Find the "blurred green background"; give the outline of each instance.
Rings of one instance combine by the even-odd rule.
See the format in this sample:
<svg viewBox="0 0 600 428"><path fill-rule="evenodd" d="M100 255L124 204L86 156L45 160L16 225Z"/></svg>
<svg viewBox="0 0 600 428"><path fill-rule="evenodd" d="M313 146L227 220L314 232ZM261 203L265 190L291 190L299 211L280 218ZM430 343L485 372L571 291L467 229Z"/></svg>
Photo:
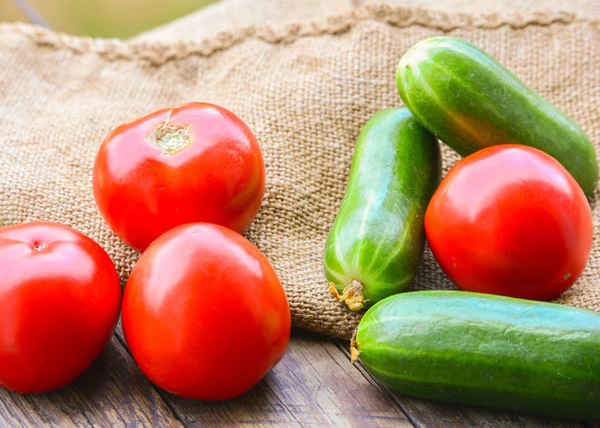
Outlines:
<svg viewBox="0 0 600 428"><path fill-rule="evenodd" d="M216 0L0 0L0 21L18 21L31 22L23 8L31 7L54 30L73 34L100 37L114 37L127 38L168 22L201 8Z"/></svg>

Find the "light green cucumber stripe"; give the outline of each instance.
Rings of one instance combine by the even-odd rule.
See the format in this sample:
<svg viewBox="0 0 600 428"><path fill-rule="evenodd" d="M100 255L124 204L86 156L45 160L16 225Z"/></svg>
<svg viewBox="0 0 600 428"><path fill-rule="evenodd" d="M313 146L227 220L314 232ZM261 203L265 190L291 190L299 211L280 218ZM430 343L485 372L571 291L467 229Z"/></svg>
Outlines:
<svg viewBox="0 0 600 428"><path fill-rule="evenodd" d="M428 94L430 98L438 107L441 111L445 112L452 122L454 126L462 128L462 124L453 119L453 113L443 101L427 80L422 76L422 67L412 69L412 77L420 83L421 87ZM481 94L468 85L447 67L439 63L432 58L428 58L428 66L437 70L436 75L438 79L441 73L451 77L455 85L459 85L463 91L470 94L474 98L480 97ZM418 109L416 109L416 114L423 123L428 123L428 121L419 114ZM404 90L410 104L409 91Z"/></svg>
<svg viewBox="0 0 600 428"><path fill-rule="evenodd" d="M445 39L433 47L435 48L440 47L450 49L452 53L465 59L474 62L490 75L495 75L502 74L496 79L502 82L502 86L509 87L514 95L520 95L519 98L526 103L526 105L534 111L539 109L540 103L544 104L545 109L544 113L550 115L556 121L570 128L575 132L581 132L579 126L569 118L559 109L523 83L517 76L482 50L461 40L449 40ZM467 92L471 93L474 98L479 97L480 93L464 83L462 79L448 67L443 64L440 59L436 60L428 55L427 61L441 71L454 78L453 81L458 84ZM443 103L432 88L427 84L422 76L418 75L417 80L426 87L425 90L434 98L437 106L443 106ZM416 68L420 71L420 66ZM417 75L413 70L413 75Z"/></svg>
<svg viewBox="0 0 600 428"><path fill-rule="evenodd" d="M363 239L365 232L366 225L369 219L370 214L370 210L377 195L375 192L371 192L368 199L365 207L363 210L361 222L356 238L359 240ZM360 245L354 245L354 256L353 258L355 267L361 267L361 257L362 251L360 251Z"/></svg>
<svg viewBox="0 0 600 428"><path fill-rule="evenodd" d="M401 292L407 289L414 277L414 273L411 272L399 278L392 282L388 281L372 281L366 280L364 294L366 296L366 300L371 300L371 297L377 300L379 300L390 295L391 294Z"/></svg>
<svg viewBox="0 0 600 428"><path fill-rule="evenodd" d="M334 242L335 252L338 263L346 273L347 275L349 272L349 266L346 262L345 259L344 254L341 253L341 251L339 243L342 242L340 237L340 233L341 227L336 227L335 234Z"/></svg>
<svg viewBox="0 0 600 428"><path fill-rule="evenodd" d="M377 277L383 273L389 266L399 254L400 254L407 249L404 245L408 239L408 235L414 233L414 229L413 222L411 221L406 224L402 233L397 242L399 243L397 250L391 253L387 260L381 264L379 269L377 271L367 273L372 277ZM407 214L407 218L414 218L416 211L420 211L420 209L414 207L414 204ZM373 261L369 267L369 271L373 266L374 262Z"/></svg>
<svg viewBox="0 0 600 428"><path fill-rule="evenodd" d="M405 86L409 86L409 78L408 71L410 70L412 76L421 83L437 105L441 108L443 105L435 93L431 89L424 81L420 75L416 75L416 71L412 68L402 67L401 70L401 79L403 88L402 92L404 92L405 98L405 104L408 106L415 106L411 99L410 90ZM411 111L414 116L423 124L427 124L428 122L420 113L418 109L412 108Z"/></svg>
<svg viewBox="0 0 600 428"><path fill-rule="evenodd" d="M344 274L334 270L328 267L327 272L328 276L330 276L334 277L336 281L331 281L333 282L341 284L348 282L348 277Z"/></svg>

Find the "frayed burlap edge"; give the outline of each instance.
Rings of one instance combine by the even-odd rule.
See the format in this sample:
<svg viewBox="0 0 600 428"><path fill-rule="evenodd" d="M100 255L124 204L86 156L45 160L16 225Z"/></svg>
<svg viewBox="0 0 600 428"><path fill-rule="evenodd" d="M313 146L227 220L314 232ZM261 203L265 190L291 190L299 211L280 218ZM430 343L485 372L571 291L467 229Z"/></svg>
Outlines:
<svg viewBox="0 0 600 428"><path fill-rule="evenodd" d="M18 32L31 38L36 44L48 46L57 49L67 49L77 53L95 53L111 60L144 60L158 66L172 60L182 59L191 55L198 55L206 57L247 40L254 39L269 43L290 43L299 38L324 35L334 35L348 32L361 21L372 20L403 28L415 25L447 32L461 28L471 28L494 29L504 26L515 28L522 28L532 25L546 26L557 23L568 24L578 19L573 13L558 11L541 11L524 14L517 12L482 14L449 13L413 6L393 6L375 3L361 6L345 14L328 17L321 21L288 24L281 26L253 26L220 33L198 42L183 42L172 44L153 42L129 42L117 39L100 39L70 35L23 23L0 24L0 35L4 32Z"/></svg>

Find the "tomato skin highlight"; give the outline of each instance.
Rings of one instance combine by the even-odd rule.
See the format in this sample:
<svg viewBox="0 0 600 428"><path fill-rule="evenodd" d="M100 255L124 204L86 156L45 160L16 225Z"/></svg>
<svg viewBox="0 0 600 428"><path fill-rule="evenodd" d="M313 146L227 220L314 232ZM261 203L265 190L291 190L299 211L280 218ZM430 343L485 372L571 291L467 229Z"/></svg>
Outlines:
<svg viewBox="0 0 600 428"><path fill-rule="evenodd" d="M118 319L121 300L121 293L118 275L110 258L98 244L83 234L67 226L51 223L36 222L4 227L0 228L0 385L19 393L39 393L62 387L76 378L96 359L112 335Z"/></svg>
<svg viewBox="0 0 600 428"><path fill-rule="evenodd" d="M131 246L142 252L154 239L177 225L198 221L220 224L242 233L251 223L258 211L263 197L265 182L264 164L257 140L249 128L236 115L221 107L206 103L189 103L176 108L163 109L117 128L108 135L102 144L96 158L93 175L94 194L98 208L112 230ZM168 151L169 133L157 146L156 134L166 122L185 135L185 144L172 151ZM181 142L180 134L169 141Z"/></svg>
<svg viewBox="0 0 600 428"><path fill-rule="evenodd" d="M134 267L125 289L122 318L123 329L127 343L136 362L144 374L158 386L176 395L203 400L223 400L241 395L252 387L283 357L289 341L291 324L290 311L284 290L268 260L257 248L242 236L222 226L203 223L196 223L177 227L163 235L151 244Z"/></svg>
<svg viewBox="0 0 600 428"><path fill-rule="evenodd" d="M575 180L558 161L538 149L514 144L506 144L483 149L457 162L443 180L430 202L425 217L426 233L430 247L442 269L457 286L463 290L497 294L536 300L550 300L556 298L575 282L585 267L591 249L593 233L591 209L585 196Z"/></svg>

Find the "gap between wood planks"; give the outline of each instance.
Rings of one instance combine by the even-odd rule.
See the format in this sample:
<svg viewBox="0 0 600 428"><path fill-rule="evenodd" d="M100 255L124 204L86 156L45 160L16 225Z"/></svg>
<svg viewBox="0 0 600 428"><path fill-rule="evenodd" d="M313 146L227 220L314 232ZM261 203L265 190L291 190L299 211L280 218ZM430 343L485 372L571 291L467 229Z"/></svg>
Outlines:
<svg viewBox="0 0 600 428"><path fill-rule="evenodd" d="M231 401L220 403L203 403L185 399L160 391L162 399L170 403L170 408L184 425L193 426L239 424L299 426L321 427L326 426L387 426L396 425L413 427L396 407L392 401L375 392L356 369L352 367L348 359L336 346L331 339L319 337L311 333L295 330L287 355L251 392ZM353 396L358 391L359 397ZM332 355L332 350L337 356Z"/></svg>
<svg viewBox="0 0 600 428"><path fill-rule="evenodd" d="M233 425L307 427L347 426L360 427L367 426L438 427L464 427L468 426L600 428L597 424L533 418L518 414L452 405L442 405L394 394L373 380L361 365L350 363L347 342L334 340L296 329L286 357L250 392L237 399L225 402L207 403L176 397L152 385L137 368L126 347L120 329L100 360L70 387L46 394L25 396L7 394L0 401L0 425L15 426L53 425L58 426L125 426L133 424L148 426L216 426Z"/></svg>
<svg viewBox="0 0 600 428"><path fill-rule="evenodd" d="M182 426L187 427L196 425L199 422L186 418L179 405L175 405L174 401L176 397L163 390L152 383L150 383L152 388L155 390L165 405L171 412L173 416ZM300 422L299 423L293 414L281 400L272 390L269 384L263 381L258 385L246 394L252 394L257 387L266 387L273 392L273 396L275 397L282 407L286 409L290 417L297 421L295 426L304 427ZM122 332L119 325L118 331L115 331L115 335L118 339L119 343L130 356L135 365L135 361L131 354L122 335ZM217 423L220 425L225 425L227 424L224 420ZM237 424L239 421L232 420L229 424Z"/></svg>
<svg viewBox="0 0 600 428"><path fill-rule="evenodd" d="M365 423L377 426L385 422L406 426L423 427L433 427L442 425L450 427L479 426L523 427L534 428L548 427L559 428L600 428L598 424L589 422L583 423L527 416L516 413L482 409L466 406L434 403L423 400L414 399L393 393L373 379L361 364L349 364L350 356L347 342L318 336L301 330L294 330L288 353L277 368L247 394L234 401L219 403L200 403L174 396L152 385L156 392L179 422L185 426L193 426L238 424L265 425L282 424L286 426L360 426L361 417L371 417L375 419L364 419ZM309 385L300 392L299 397L309 399L308 404L303 406L296 396L285 395L287 387L293 391L312 379L301 378L307 375L309 365L313 376L320 376L324 370L331 370L330 364L339 370L339 376L348 375L337 385L323 385L326 392L337 391L336 386L349 388L349 382L356 381L357 388L364 388L359 379L365 380L380 396L374 397L371 390L364 392L378 401L377 405L390 406L388 415L376 415L377 411L368 406L357 413L345 415L346 424L340 424L327 405L320 402L319 392L320 388ZM349 399L361 400L365 395L354 397L351 390L345 393ZM404 418L400 419L390 416L396 408ZM294 371L295 367L304 367L298 377ZM340 399L341 394L331 397L333 402ZM127 349L123 339L119 336L120 345ZM263 415L261 405L269 406ZM283 412L271 407L277 403ZM316 354L327 353L327 360ZM313 364L322 364L320 369Z"/></svg>
<svg viewBox="0 0 600 428"><path fill-rule="evenodd" d="M164 391L157 387L151 382L150 383L151 387L156 391L160 398L164 403L167 408L172 414L173 418L179 422L182 426L186 426L185 425L177 413L176 409L172 407L170 402L163 397ZM114 335L117 339L120 345L124 350L130 357L137 370L139 370L135 361L122 335L123 334L121 329L120 320L119 321L118 331L115 329Z"/></svg>
<svg viewBox="0 0 600 428"><path fill-rule="evenodd" d="M220 403L197 402L172 395L156 387L152 386L178 422L185 426L213 426L249 424L255 426L272 425L276 424L293 427L314 426L398 426L413 427L403 413L392 400L371 388L363 376L349 361L347 355L341 352L333 340L300 330L294 330L291 343L286 356L255 388L237 399ZM120 328L116 335L121 346L127 350ZM322 381L328 376L328 382ZM358 390L358 397L353 396Z"/></svg>

